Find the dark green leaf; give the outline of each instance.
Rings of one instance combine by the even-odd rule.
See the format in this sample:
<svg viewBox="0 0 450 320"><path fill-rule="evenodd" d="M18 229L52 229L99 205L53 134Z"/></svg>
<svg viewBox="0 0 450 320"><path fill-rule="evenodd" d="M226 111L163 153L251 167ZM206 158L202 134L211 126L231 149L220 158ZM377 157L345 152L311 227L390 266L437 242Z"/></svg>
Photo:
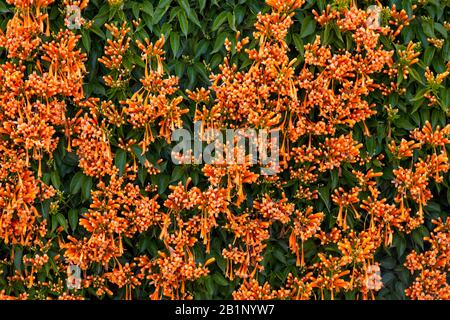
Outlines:
<svg viewBox="0 0 450 320"><path fill-rule="evenodd" d="M78 210L73 208L71 208L68 212L68 217L70 226L73 231L75 231L77 227L78 223Z"/></svg>

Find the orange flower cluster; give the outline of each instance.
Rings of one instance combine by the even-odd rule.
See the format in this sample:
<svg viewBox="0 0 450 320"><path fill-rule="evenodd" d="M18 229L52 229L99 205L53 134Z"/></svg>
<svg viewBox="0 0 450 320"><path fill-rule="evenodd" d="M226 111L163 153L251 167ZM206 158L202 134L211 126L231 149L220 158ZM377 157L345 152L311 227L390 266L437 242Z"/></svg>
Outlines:
<svg viewBox="0 0 450 320"><path fill-rule="evenodd" d="M8 3L15 6L17 10L13 18L8 22L6 34L2 34L0 30L0 42L8 51L8 58L17 58L24 60L30 57L35 57L37 48L43 43L40 37L44 31L49 36L49 30L48 15L41 10L55 1L53 0L40 0L36 1L24 0L7 0Z"/></svg>
<svg viewBox="0 0 450 320"><path fill-rule="evenodd" d="M228 140L224 146L219 140L215 141L216 154L210 164L206 163L202 169L203 173L211 185L215 187L226 184L227 196L228 201L232 202L232 198L236 198L235 203L239 207L245 199L244 184L251 184L256 182L261 175L250 170L253 168L251 155L246 154L245 146L235 143L238 139L236 136L232 145ZM208 142L209 136L204 132L201 139ZM226 156L222 155L226 147Z"/></svg>
<svg viewBox="0 0 450 320"><path fill-rule="evenodd" d="M210 89L216 95L216 104L209 110L204 107L202 112L198 111L195 119L205 121L211 118L214 127L220 128L228 126L233 127L244 127L249 126L263 128L269 128L279 125L282 115L288 107L293 87L292 81L293 71L292 65L287 56L287 46L284 40L288 29L292 22L291 14L287 15L281 12L274 12L266 15L258 14L258 21L255 26L258 31L253 34L260 43L259 50L254 49L246 50L250 59L255 61L248 71L238 71L236 65L230 65L228 57L224 60L224 64L220 66L221 74L213 75L211 79L213 83Z"/></svg>
<svg viewBox="0 0 450 320"><path fill-rule="evenodd" d="M412 157L413 151L423 145L426 145L433 148L433 154L429 155L424 159L419 158L414 165L414 170L409 168L400 167L394 170L395 179L393 182L397 189L397 194L395 198L396 203L399 203L401 212L400 219L406 222L406 231L409 232L424 223L424 217L423 208L432 197L431 191L428 186L431 179L440 184L443 180L443 174L447 172L450 168L445 146L449 143L450 125L440 129L439 126L434 130L429 122L426 122L422 130L415 129L410 136L415 140L408 142L402 141L398 148L392 143L389 149L399 158ZM408 199L419 205L417 216L411 216L411 208L408 207Z"/></svg>
<svg viewBox="0 0 450 320"><path fill-rule="evenodd" d="M209 270L206 268L208 261L203 266L202 263L197 264L193 255L189 250L186 256L184 247L188 248L193 246L193 239L189 239L191 243L186 242L187 235L185 234L180 237L176 236L171 237L170 242L175 248L170 247L170 254L168 255L164 252L159 251L159 257L155 258L150 261L146 256L136 258L140 271L140 276L150 280L155 287L155 291L150 296L151 299L161 299L163 296L171 299L192 299L192 294L186 290L186 282L195 280L208 274Z"/></svg>
<svg viewBox="0 0 450 320"><path fill-rule="evenodd" d="M164 203L164 207L168 209L168 213L161 213L161 217L158 223L161 227L160 239L165 243L166 251L158 251L159 256L151 260L146 256L136 258L140 270L138 275L151 281L156 290L151 294L150 299L157 299L167 297L173 299L187 299L192 298L192 294L186 290L186 282L195 280L208 274L207 265L214 262L214 258L208 259L204 264L198 263L193 251L194 245L202 238L208 254L210 245L210 231L217 226L216 217L227 210L226 193L224 189L210 188L202 193L199 188L195 187L188 189L191 182L190 177L184 186L181 182L176 186L170 186L172 192ZM184 220L184 212L194 211L199 212Z"/></svg>
<svg viewBox="0 0 450 320"><path fill-rule="evenodd" d="M98 183L97 190L92 192L92 203L89 210L79 222L90 234L89 239L78 240L69 236L70 242L61 245L65 250L65 256L69 262L78 265L83 269L87 269L91 263L97 262L107 267L112 259L120 265L117 259L124 253L123 244L123 238L129 238L138 233L144 232L160 219L159 206L155 198L151 199L141 194L139 187L127 181L133 181L135 177L131 174L119 176L116 168L108 184L102 181Z"/></svg>
<svg viewBox="0 0 450 320"><path fill-rule="evenodd" d="M123 109L119 112L111 105L113 112L121 118L120 123L128 123L135 128L144 129L144 138L139 144L144 154L150 144L155 140L153 128L159 126L158 136L170 141L172 131L182 126L181 116L189 111L181 108L182 96L172 97L178 89L178 78L173 76L165 77L165 72L163 67L164 53L163 46L166 40L162 37L152 45L147 38L145 44L139 41L135 41L142 54L142 60L145 64L144 77L140 80L142 87L132 95L132 97L121 102ZM98 60L107 68L111 70L111 74L103 78L107 86L114 87L122 87L128 83L128 74L130 70L123 66L123 57L130 45L131 40L128 36L130 30L124 23L120 29L115 26L109 25L105 26L111 33L112 39L108 40L108 45L105 49L105 56Z"/></svg>
<svg viewBox="0 0 450 320"><path fill-rule="evenodd" d="M131 29L126 27L126 23L124 23L120 30L116 26L108 24L105 25L106 29L111 32L111 34L114 40L110 39L106 42L109 44L105 47L105 56L99 59L99 63L100 62L107 68L111 70L119 70L122 66L123 60L123 56L127 51L130 45L131 38L126 37L130 30ZM105 81L110 87L112 83L108 83L106 78Z"/></svg>
<svg viewBox="0 0 450 320"><path fill-rule="evenodd" d="M170 186L172 192L164 203L164 207L168 209L168 213L163 213L163 223L160 238L164 240L167 235L167 231L172 223L173 216L175 215L177 223L181 223L179 213L184 210L190 210L197 209L202 213L191 222L196 225L198 220L200 233L200 237L205 245L207 252L209 252L210 240L209 234L213 228L217 226L216 219L220 213L226 213L228 209L227 194L225 189L210 187L203 192L195 186L188 191L187 190L191 181L189 177L184 187L181 182L176 186ZM181 233L181 224L180 229Z"/></svg>
<svg viewBox="0 0 450 320"><path fill-rule="evenodd" d="M320 230L320 226L324 218L324 214L321 212L312 214L313 207L308 207L304 213L303 213L298 210L295 211L295 217L293 220L293 226L291 234L289 238L289 246L292 251L296 254L297 260L296 262L297 266L305 266L304 255L304 242L312 237ZM300 239L301 243L301 256L299 253L298 240L296 239Z"/></svg>
<svg viewBox="0 0 450 320"><path fill-rule="evenodd" d="M270 230L271 220L267 221L260 218L255 218L251 217L250 213L245 213L238 216L230 215L227 220L226 228L233 232L235 239L241 239L241 244L232 246L230 243L229 248L223 249L222 252L223 257L227 259L228 262L226 275L230 280L234 279L235 275L241 278L253 278L258 270L261 271L265 268L260 264L263 259L263 254L266 247L265 241L269 240L270 234ZM239 265L239 269L234 272L234 265Z"/></svg>
<svg viewBox="0 0 450 320"><path fill-rule="evenodd" d="M14 17L8 22L5 34L0 31L0 47L6 49L8 61L0 65L0 152L0 236L6 244L41 245L40 238L46 234L46 221L42 217L36 206L36 202L51 198L55 194L55 190L41 181L43 159L47 157L51 158L58 142L57 132L69 124L66 118L66 101L70 99L77 104L83 97L82 82L85 71L84 62L86 58L76 47L79 37L69 32L61 31L55 35L50 35L47 15L43 9L54 1L47 0L35 1L14 1L7 1L16 7ZM45 43L40 39L44 35L52 38ZM33 172L37 160L37 178Z"/></svg>
<svg viewBox="0 0 450 320"><path fill-rule="evenodd" d="M448 273L450 270L450 261L449 257L450 245L450 221L448 218L445 223L441 219L432 221L436 226L431 236L424 239L431 244L431 248L425 252L420 254L415 251L408 255L406 260L405 265L411 273L418 273L418 274L411 286L406 290L406 294L410 299L427 300L436 300L434 299L446 300L450 299L450 286L447 281Z"/></svg>
<svg viewBox="0 0 450 320"><path fill-rule="evenodd" d="M337 136L338 126L352 128L361 121L368 136L369 132L364 122L375 113L374 106L369 104L364 98L376 90L386 93L384 83L375 83L377 74L393 75L393 52L384 50L378 39L390 31L389 27L374 29L367 25L368 13L353 7L348 10L329 12L327 20L317 15L317 21L335 20L340 30L351 34L354 41L354 47L352 51L332 52L330 47L322 45L320 37L315 38L314 43L305 45L304 67L297 76L294 67L297 61L288 58L288 47L284 39L288 29L293 24L291 9L297 8L300 2L280 3L275 1L268 4L275 8L271 13L259 15L254 36L259 42L259 48L245 50L253 63L247 71L241 71L226 58L219 74L211 76L212 84L209 90L216 95L212 108L197 108L196 119L213 128L229 127L280 128L284 139L281 152L291 176L298 178L309 198L314 198L314 192L309 189L317 180L320 172L330 171L347 163L365 163L360 154L361 144L353 139L352 134ZM252 287L256 296L268 296L270 291L254 282L257 271L261 271L265 242L269 239L271 226L276 221L292 226L289 242L290 249L297 255L297 265L305 267L303 244L315 236L339 246L341 257L320 255L321 262L314 265L308 277L309 284L295 290L299 298L309 297L314 288L330 292L331 298L342 290L359 289L363 297L368 297L368 292L379 290L379 286L367 287L366 283L376 250L381 244L380 237L382 233L390 234L390 224L385 225L384 200L377 200L379 193L373 180L381 174L370 172L365 174L355 171L355 175L361 179L360 184L347 194L342 188L336 191L333 200L340 207L336 223L343 232L327 234L319 230L324 213L312 213L311 206L304 214L284 197L278 202L273 200L267 195L261 200L253 201L253 211L248 210L238 215L228 213L226 226L240 242L223 250L223 256L228 259L227 276L232 279L236 276L246 279L242 287L235 293L235 297L250 297ZM366 190L371 192L373 202L366 201L366 209L370 212L380 210L379 216L371 213L371 228L358 234L348 227L347 211L353 211L355 218L362 218L356 207L361 203L360 193ZM206 165L203 171L214 185L220 184L227 171L233 168L232 163ZM202 97L195 100L197 104L208 103L210 99ZM236 206L241 206L240 192L236 192ZM244 39L236 45L238 50L248 40ZM241 190L243 182L241 178L235 188ZM239 170L248 170L244 164ZM233 271L234 265L239 265L238 270ZM259 177L254 174L255 183ZM237 181L233 175L230 181ZM225 45L230 51L230 43ZM290 166L290 158L295 161Z"/></svg>
<svg viewBox="0 0 450 320"><path fill-rule="evenodd" d="M266 300L281 299L286 298L289 293L288 290L281 289L276 291L271 288L270 284L266 282L261 286L256 279L251 279L249 280L244 280L242 284L239 289L233 292L233 299L238 300Z"/></svg>
<svg viewBox="0 0 450 320"><path fill-rule="evenodd" d="M130 264L126 263L124 266L120 265L111 272L105 273L104 277L112 283L116 284L120 288L125 286L126 288L125 299L131 300L132 296L132 289L142 284L140 283L139 277L135 275L132 269L135 265L135 263Z"/></svg>
<svg viewBox="0 0 450 320"><path fill-rule="evenodd" d="M77 135L72 141L72 146L77 148L76 152L79 158L79 165L87 176L100 177L114 173L113 172L113 156L110 145L107 129L104 121L100 124L96 117L90 117L86 114L81 118L77 118L73 132Z"/></svg>
<svg viewBox="0 0 450 320"><path fill-rule="evenodd" d="M298 75L295 71L296 59L289 60L288 47L284 39L292 22L292 9L297 8L300 2L287 2L267 1L275 9L266 15L259 14L254 35L260 46L245 51L253 62L249 69L242 71L227 58L220 67L221 73L211 76L212 84L208 91L187 92L196 103L195 120L201 120L206 128L213 129L228 127L279 128L284 138L282 144L283 166L278 174L287 168L292 178L299 179L299 199L311 200L318 196L315 185L322 173L336 170L340 173L345 164L363 164L372 159L361 153L362 144L353 138L352 133L340 134L343 128L352 129L361 122L366 136L371 136L365 121L376 113L375 105L367 102L367 97L376 91L388 95L396 85L392 82L387 84L378 80L380 75L392 81L399 71L394 62L394 52L385 50L380 41L381 36L395 37L410 20L404 11L391 10L389 24L376 27L370 23L371 13L355 8L328 8L322 15L316 14L316 20L322 25L335 22L341 32L351 35L354 44L348 49L334 52L317 37L313 43L305 45L304 64ZM292 228L289 239L289 247L297 257L297 265L309 271L302 284L292 278L287 288L299 298L311 298L316 289L321 293L316 298L331 298L343 291L357 290L362 298L372 298L382 285L374 255L379 247L392 244L394 228L410 231L423 222L422 207L431 196L427 190L428 177L434 177L436 182L440 182L442 173L447 171L448 162L444 150L416 163L416 177L405 186L401 186L403 168L394 169L394 183L398 190L393 204L389 204L387 199L381 199L376 180L383 174L371 170L367 172L352 170L358 184L346 192L343 187L337 188L331 198L339 208L336 218L336 227L328 233L320 230L325 214L312 212L312 206L303 213L283 196L281 201L274 201L267 193L262 200L253 201L253 210L246 210L238 215L228 211L226 227L233 233L236 242L221 252L228 262L226 274L231 280L236 276L244 279L242 286L234 294L234 298L276 297L267 285L261 286L255 280L258 271L263 271L262 260L272 225L277 221ZM221 162L204 165L203 172L214 186L228 183L228 189L238 190L229 199L236 197L235 206L240 207L243 202L243 185L246 181L259 182L260 176L250 172L251 166L241 165L235 169L249 172L243 176L230 175L235 164ZM427 123L422 131L417 130L412 133L415 142L402 141L400 146L391 143L391 151L400 157L411 157L414 149L420 149L426 142L436 148L447 144L447 129L433 131ZM305 265L304 243L319 238L322 244L337 245L339 255L318 254L320 261L312 266ZM410 210L405 208L406 189L420 205L418 218L411 218ZM418 54L410 53L414 48L410 46L404 56L411 66ZM366 221L359 233L353 229L355 221ZM240 51L249 40L237 41L236 50ZM208 108L211 98L206 97L208 93L214 94L213 105ZM225 46L229 52L232 44L226 40Z"/></svg>

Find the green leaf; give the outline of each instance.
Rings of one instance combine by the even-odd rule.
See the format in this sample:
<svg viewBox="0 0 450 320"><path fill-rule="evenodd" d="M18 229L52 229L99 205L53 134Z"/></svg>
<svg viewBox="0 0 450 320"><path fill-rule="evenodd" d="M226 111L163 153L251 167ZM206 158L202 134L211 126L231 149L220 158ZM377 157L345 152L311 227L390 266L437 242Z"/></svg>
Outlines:
<svg viewBox="0 0 450 320"><path fill-rule="evenodd" d="M162 0L164 1L160 1L152 17L152 24L154 25L159 23L166 13L170 7L171 0Z"/></svg>
<svg viewBox="0 0 450 320"><path fill-rule="evenodd" d="M308 16L301 22L301 26L300 37L303 38L304 38L310 35L314 32L316 28L316 24L315 20L312 16Z"/></svg>
<svg viewBox="0 0 450 320"><path fill-rule="evenodd" d="M132 3L131 6L132 12L135 19L138 19L139 17L139 13L141 10L148 13L147 11L151 11L152 12L148 14L152 15L153 13L153 5L148 1L144 1L144 2L142 5L138 3ZM151 6L151 10L149 9Z"/></svg>
<svg viewBox="0 0 450 320"><path fill-rule="evenodd" d="M75 231L77 227L78 223L78 210L73 208L71 208L68 212L68 217L70 226L73 231Z"/></svg>
<svg viewBox="0 0 450 320"><path fill-rule="evenodd" d="M10 12L10 11L4 2L5 1L1 1L0 4L0 13L6 13Z"/></svg>
<svg viewBox="0 0 450 320"><path fill-rule="evenodd" d="M176 57L178 57L178 55L180 47L180 36L178 32L172 32L170 35L170 43L173 54Z"/></svg>
<svg viewBox="0 0 450 320"><path fill-rule="evenodd" d="M423 245L424 245L423 241L423 237L422 233L420 229L416 229L412 231L411 235L412 239L419 247L423 249Z"/></svg>
<svg viewBox="0 0 450 320"><path fill-rule="evenodd" d="M83 29L82 28L81 33L83 46L85 49L87 53L89 53L91 48L91 39L90 34L87 30Z"/></svg>
<svg viewBox="0 0 450 320"><path fill-rule="evenodd" d="M423 62L428 66L430 66L434 56L436 49L434 46L430 46L425 50L424 55L424 57Z"/></svg>
<svg viewBox="0 0 450 320"><path fill-rule="evenodd" d="M184 176L185 171L183 166L175 166L174 170L172 172L171 180L170 182L180 181L183 176Z"/></svg>
<svg viewBox="0 0 450 320"><path fill-rule="evenodd" d="M188 0L178 0L178 2L183 9L186 13L187 15L191 10Z"/></svg>
<svg viewBox="0 0 450 320"><path fill-rule="evenodd" d="M82 184L84 176L85 175L81 172L77 172L72 178L71 180L69 189L72 194L76 194L80 191Z"/></svg>
<svg viewBox="0 0 450 320"><path fill-rule="evenodd" d="M220 33L216 38L216 42L215 40L213 51L210 53L212 54L217 52L222 48L224 47L224 43L226 38L227 38L227 33Z"/></svg>
<svg viewBox="0 0 450 320"><path fill-rule="evenodd" d="M400 234L395 234L394 236L393 245L396 247L397 253L399 257L402 256L406 248L406 239Z"/></svg>
<svg viewBox="0 0 450 320"><path fill-rule="evenodd" d="M201 12L203 12L206 4L206 0L199 0L200 13Z"/></svg>
<svg viewBox="0 0 450 320"><path fill-rule="evenodd" d="M127 156L125 151L121 149L118 149L115 155L115 165L119 170L119 175L122 175L124 171L127 159Z"/></svg>
<svg viewBox="0 0 450 320"><path fill-rule="evenodd" d="M318 191L321 198L324 202L327 209L330 211L330 191L328 186L320 187Z"/></svg>
<svg viewBox="0 0 450 320"><path fill-rule="evenodd" d="M382 280L384 285L388 285L393 282L396 278L394 273L392 272L387 272L382 274Z"/></svg>
<svg viewBox="0 0 450 320"><path fill-rule="evenodd" d="M187 37L189 30L189 23L185 12L181 11L182 12L179 12L177 16L178 16L180 26L181 30L185 37Z"/></svg>
<svg viewBox="0 0 450 320"><path fill-rule="evenodd" d="M441 100L445 107L446 105L446 107L450 106L450 88L442 88L440 92ZM446 111L445 109L444 111Z"/></svg>
<svg viewBox="0 0 450 320"><path fill-rule="evenodd" d="M93 25L89 28L89 32L92 32L100 37L100 38L105 39L106 37L104 33L99 26L95 25Z"/></svg>
<svg viewBox="0 0 450 320"><path fill-rule="evenodd" d="M20 272L22 271L23 252L23 248L18 246L14 246L14 268Z"/></svg>
<svg viewBox="0 0 450 320"><path fill-rule="evenodd" d="M170 178L168 175L162 174L158 176L158 193L160 194L164 193L164 192L167 188L170 182Z"/></svg>
<svg viewBox="0 0 450 320"><path fill-rule="evenodd" d="M381 262L380 261L382 267L388 269L394 269L394 268L396 265L397 264L395 259L392 257L386 257L382 259Z"/></svg>
<svg viewBox="0 0 450 320"><path fill-rule="evenodd" d="M330 40L332 40L332 35L331 31L333 30L333 25L331 23L327 23L329 24L326 24L323 37L323 44L326 45L330 43Z"/></svg>
<svg viewBox="0 0 450 320"><path fill-rule="evenodd" d="M399 128L407 130L414 130L415 128L415 126L411 124L409 120L406 117L402 117L394 121L394 125Z"/></svg>
<svg viewBox="0 0 450 320"><path fill-rule="evenodd" d="M304 44L299 35L297 34L292 34L292 39L297 50L303 55L304 48Z"/></svg>
<svg viewBox="0 0 450 320"><path fill-rule="evenodd" d="M166 40L167 39L168 39L172 31L172 25L168 23L164 23L161 28L160 30L160 34L163 34Z"/></svg>
<svg viewBox="0 0 450 320"><path fill-rule="evenodd" d="M179 61L177 61L174 66L175 74L178 78L181 78L184 74L185 68L185 64Z"/></svg>
<svg viewBox="0 0 450 320"><path fill-rule="evenodd" d="M207 53L210 45L209 41L205 40L201 40L195 48L195 53L194 60L199 60L199 57L202 55Z"/></svg>
<svg viewBox="0 0 450 320"><path fill-rule="evenodd" d="M58 213L56 216L57 221L59 225L63 227L66 232L68 232L68 224L66 219L62 213Z"/></svg>
<svg viewBox="0 0 450 320"><path fill-rule="evenodd" d="M205 283L205 287L209 296L208 298L211 298L213 295L215 291L214 288L213 279L210 277L206 277Z"/></svg>
<svg viewBox="0 0 450 320"><path fill-rule="evenodd" d="M146 177L148 173L146 169L142 166L140 168L139 166L138 172L138 176L139 182L142 184L140 185L144 185Z"/></svg>
<svg viewBox="0 0 450 320"><path fill-rule="evenodd" d="M447 30L443 25L439 23L435 23L434 26L435 30L437 30L446 40L448 36L448 32Z"/></svg>
<svg viewBox="0 0 450 320"><path fill-rule="evenodd" d="M51 172L50 176L52 183L53 186L57 189L59 189L61 184L61 182L59 174L57 171L52 171L54 172Z"/></svg>
<svg viewBox="0 0 450 320"><path fill-rule="evenodd" d="M152 3L148 0L146 0L141 5L137 3L133 3L132 10L133 8L133 14L135 15L135 19L139 17L139 14L136 15L136 12L134 12L135 8L138 10L141 10L151 16L154 14L154 8Z"/></svg>
<svg viewBox="0 0 450 320"><path fill-rule="evenodd" d="M234 13L230 12L229 12L227 17L228 23L230 27L233 31L237 32L236 25L236 21Z"/></svg>
<svg viewBox="0 0 450 320"><path fill-rule="evenodd" d="M172 1L173 0L161 0L160 2L159 0L158 8L164 8L169 7Z"/></svg>
<svg viewBox="0 0 450 320"><path fill-rule="evenodd" d="M276 250L273 252L273 256L275 256L281 263L285 264L287 263L286 258L284 254L281 250Z"/></svg>
<svg viewBox="0 0 450 320"><path fill-rule="evenodd" d="M230 283L228 282L226 278L221 275L223 274L218 273L214 273L212 276L213 279L218 285L223 286L229 286Z"/></svg>
<svg viewBox="0 0 450 320"><path fill-rule="evenodd" d="M93 181L92 177L88 176L84 176L82 181L81 190L82 199L85 201L90 197Z"/></svg>
<svg viewBox="0 0 450 320"><path fill-rule="evenodd" d="M434 38L435 37L434 30L434 24L432 20L431 19L429 20L422 20L422 24L421 24L423 32L424 32L426 36L430 38Z"/></svg>
<svg viewBox="0 0 450 320"><path fill-rule="evenodd" d="M142 152L141 148L137 145L134 145L131 147L135 155L138 159L140 161L141 165L145 165L146 159L142 154Z"/></svg>
<svg viewBox="0 0 450 320"><path fill-rule="evenodd" d="M201 25L197 15L195 11L192 10L189 4L188 0L178 0L178 2L186 14L189 19L190 20L199 27L201 28Z"/></svg>
<svg viewBox="0 0 450 320"><path fill-rule="evenodd" d="M441 120L445 120L446 117L444 113L440 110L437 109L432 111L431 119L431 123L433 127L436 127L438 125L442 126ZM445 123L444 124L445 126Z"/></svg>
<svg viewBox="0 0 450 320"><path fill-rule="evenodd" d="M196 72L196 73L200 74L204 81L207 82L209 81L209 78L204 65L202 63L198 62L194 64L194 68Z"/></svg>
<svg viewBox="0 0 450 320"><path fill-rule="evenodd" d="M228 18L228 13L227 11L223 11L218 15L217 16L214 21L211 29L212 31L216 31Z"/></svg>
<svg viewBox="0 0 450 320"><path fill-rule="evenodd" d="M420 84L424 85L424 83L421 77L417 71L415 69L411 68L410 67L409 72L412 78L420 83Z"/></svg>
<svg viewBox="0 0 450 320"><path fill-rule="evenodd" d="M233 13L235 16L235 21L237 25L241 24L244 19L245 19L246 15L246 8L243 6L239 6L234 8Z"/></svg>

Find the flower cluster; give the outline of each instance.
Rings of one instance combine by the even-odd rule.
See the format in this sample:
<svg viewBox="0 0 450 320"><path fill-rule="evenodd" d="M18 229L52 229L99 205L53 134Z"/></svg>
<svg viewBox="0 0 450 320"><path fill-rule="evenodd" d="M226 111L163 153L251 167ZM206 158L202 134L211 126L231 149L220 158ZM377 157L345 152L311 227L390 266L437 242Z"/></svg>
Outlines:
<svg viewBox="0 0 450 320"><path fill-rule="evenodd" d="M416 116L419 127L399 136L391 126L388 133L378 126L387 109L389 127L396 117L393 106L405 92L402 83L420 77L415 68L419 68L420 45L412 42L402 47L395 40L414 18L396 7L371 6L366 10L357 7L355 1L334 1L320 13L314 10L309 22L327 30L320 36L294 37L301 52L296 58L289 44L297 10L306 3L302 0L267 0L270 11L257 14L253 36L225 40L225 58L217 70L212 70L209 86L180 92L179 79L166 73L164 32L152 43L136 22L106 23L102 31L78 18L76 29L65 18L66 29L52 32L46 8L53 0L7 0L16 10L0 37L1 57L0 86L0 238L3 246L11 246L11 256L0 261L9 289L0 291L0 298L69 299L110 296L126 298L197 299L199 289L212 291L211 282L227 282L229 296L235 299L373 299L384 290L384 263L378 257L392 249L405 252L404 236L414 238L430 219L427 208L440 193L439 184L445 185L449 164L447 148L450 143L450 126L436 118L444 112ZM247 147L227 141L226 148L238 162L219 155L222 146L217 146L214 160L207 164L191 164L192 153L174 155L182 163L178 166L168 161L171 136L176 129L189 126L191 120L202 121L200 142L210 143L216 133L229 128L269 130L280 134L280 160L270 164L270 175L266 174L267 163L253 158ZM405 294L412 299L450 299L449 276L450 220L436 219L425 252L409 251L404 265L415 278ZM78 28L96 28L97 36L105 32L106 44L99 62L104 73L98 80L107 87L107 95L83 92L87 57L78 47ZM450 71L424 69L423 96L431 107L444 103L441 94ZM122 14L123 1L107 1L112 13ZM67 0L62 4L83 10L88 2ZM330 32L338 38L339 46L329 42ZM429 39L430 44L440 48L441 42ZM265 145L274 146L278 142L271 138ZM172 49L177 47L176 39L170 38Z"/></svg>
<svg viewBox="0 0 450 320"><path fill-rule="evenodd" d="M38 210L37 203L50 198L55 194L55 190L41 180L43 162L51 158L59 140L58 134L69 124L66 116L67 102L78 103L84 98L82 84L85 68L84 64L86 56L76 48L79 37L67 31L61 31L55 34L50 34L47 14L44 9L54 1L44 1L7 1L16 7L14 16L8 23L5 34L0 30L0 47L5 48L7 53L7 62L0 64L0 81L2 85L0 89L0 211L0 237L6 244L41 245L40 238L46 234L46 221ZM51 38L46 42L42 41L43 34ZM37 174L33 170L37 162Z"/></svg>
<svg viewBox="0 0 450 320"><path fill-rule="evenodd" d="M174 95L178 88L178 79L173 76L165 77L165 72L163 67L164 53L163 47L165 40L163 36L153 44L147 38L144 44L138 40L136 42L137 46L142 53L141 58L145 66L144 77L140 80L142 87L129 98L122 100L123 110L114 112L122 119L121 122L130 124L134 129L144 129L144 138L139 144L144 153L147 148L155 139L153 128L158 127L157 135L170 141L172 131L182 126L181 116L189 111L180 106L183 97ZM130 29L124 24L119 28L112 25L106 25L112 36L105 49L105 55L98 60L107 68L111 70L111 74L103 78L107 86L114 87L124 87L128 82L128 75L131 71L123 65L123 55L127 52L131 40L128 35ZM111 110L115 110L114 105Z"/></svg>
<svg viewBox="0 0 450 320"><path fill-rule="evenodd" d="M79 266L83 269L88 268L91 263L96 262L100 263L104 266L108 266L111 260L121 256L124 252L123 245L123 238L130 238L135 234L145 231L159 220L161 219L158 211L159 205L154 197L151 199L142 195L138 186L132 184L126 181L130 178L132 182L133 175L126 176L126 175L119 176L116 168L107 184L101 180L97 186L97 190L92 192L92 203L87 213L81 218L79 223L90 233L90 237L82 240L78 240L72 237L69 238L70 242L61 245L66 249L65 255L70 262Z"/></svg>
<svg viewBox="0 0 450 320"><path fill-rule="evenodd" d="M405 265L411 273L416 273L418 274L411 286L406 291L407 296L412 299L425 300L433 300L437 299L446 300L450 299L450 286L447 282L447 277L450 270L449 249L450 251L450 221L448 218L445 222L438 220L432 221L436 226L430 237L425 238L431 245L430 249L423 253L413 252L407 256Z"/></svg>

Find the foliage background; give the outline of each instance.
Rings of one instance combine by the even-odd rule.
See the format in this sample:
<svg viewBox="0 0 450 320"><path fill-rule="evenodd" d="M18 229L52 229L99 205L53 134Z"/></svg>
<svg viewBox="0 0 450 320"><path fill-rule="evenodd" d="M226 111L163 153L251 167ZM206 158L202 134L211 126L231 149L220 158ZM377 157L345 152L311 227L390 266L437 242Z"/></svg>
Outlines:
<svg viewBox="0 0 450 320"><path fill-rule="evenodd" d="M97 60L102 56L107 37L104 23L115 23L119 25L124 21L139 20L139 26L133 36L133 40L148 38L155 42L163 33L166 38L166 67L169 73L179 76L182 89L207 86L210 72L218 71L218 66L225 56L224 38L234 39L237 29L244 35L251 35L257 12L269 10L262 0L166 0L124 1L123 5L110 5L107 1L91 0L82 15L93 24L80 30L82 48L88 55L85 90L87 95L118 100L137 90L142 68L139 51L134 47L125 60L131 65L136 64L129 87L123 91L106 88L101 77L108 72ZM450 20L450 0L427 0L421 1L401 0L395 1L380 1L384 5L394 5L412 15L412 4L418 4L413 22L402 31L399 44L385 43L386 49L394 49L411 41L422 43L422 52L419 63L414 66L408 79L399 78L397 82L407 89L405 95L391 94L389 104L399 112L386 123L386 113L381 96L373 95L370 99L377 104L378 114L367 121L370 131L378 133L368 137L363 135L363 126L356 126L354 137L363 143L368 153L375 157L387 149L386 136L390 130L395 141L408 137L412 129L422 126L428 120L434 126L448 124L447 109L450 104L450 93L449 78L441 88L433 88L439 100L439 107L428 107L424 97L424 70L428 66L435 72L444 72L450 57L450 44L444 22ZM41 203L40 212L49 221L50 237L57 237L56 230L61 225L68 233L80 236L85 232L77 225L79 216L89 208L90 191L97 182L82 173L75 152L70 153L65 150L66 140L62 137L57 151L44 167L44 181L61 190L62 205L57 212L50 211L50 200ZM379 299L405 299L404 289L410 285L412 277L403 265L406 256L412 249L420 251L425 249L423 238L432 229L431 218L448 217L450 197L450 179L448 175L442 184L432 188L434 196L425 209L426 223L408 235L396 232L392 248L385 248L376 253L382 268L384 288L377 293ZM297 64L302 62L304 44L312 42L319 33L325 44L344 48L347 42L334 29L318 27L310 10L322 11L328 2L320 0L311 0L295 13L295 22L287 38L292 56L298 58ZM162 199L168 196L168 185L192 177L194 186L205 186L205 180L199 167L194 165L178 166L171 165L169 147L166 142L157 140L145 155L162 173L148 178L142 165L139 178L141 184L150 179L158 186ZM212 242L212 253L217 262L211 269L211 275L194 283L195 298L229 298L239 282L224 279L225 260L221 257L220 242L228 236L216 230ZM281 284L289 272L295 272L295 256L291 254L285 242L272 238L267 248L264 263L266 269L261 278L276 286ZM337 208L331 208L330 194L337 186L345 186L352 177L347 168L343 167L343 176L337 179L337 169L323 180L319 200L315 204L315 210L324 210L328 217L325 222L330 226L335 222L329 217L336 214ZM159 246L154 240L155 234L148 232L142 234L127 245L127 255L134 256L144 252L155 256ZM62 27L65 7L61 4L52 6L49 13L53 31ZM392 193L392 166L382 167L384 173L382 187L384 194ZM13 268L21 271L23 248L16 246L14 266L3 266L3 274L11 274ZM0 0L0 28L4 30L8 19L12 16L11 6ZM126 162L133 162L132 157L116 149L115 164L122 169ZM264 186L254 186L245 190L249 202L263 191ZM440 38L446 40L440 50L428 43L427 38ZM9 256L11 248L1 242L0 253L1 258ZM305 247L307 258L314 256L317 248L311 243ZM249 63L245 54L236 54L232 56L244 66ZM49 266L41 276L42 279L55 277ZM288 197L295 192L295 185L285 188ZM134 295L138 298L146 298L149 293L137 291ZM116 298L120 300L125 294L124 289L117 292ZM369 165L379 170L381 165L375 160ZM362 6L371 5L374 1L357 1ZM2 275L0 279L0 289L7 285ZM141 161L140 150L135 150L134 157ZM5 61L5 52L0 50L0 62ZM132 131L125 133L128 137L138 133ZM195 254L201 259L204 254L200 251ZM19 292L24 288L9 288ZM191 116L195 107L190 104ZM161 163L155 163L160 158L165 160ZM346 298L353 298L351 291ZM111 141L114 147L118 141ZM53 256L58 254L56 247Z"/></svg>

